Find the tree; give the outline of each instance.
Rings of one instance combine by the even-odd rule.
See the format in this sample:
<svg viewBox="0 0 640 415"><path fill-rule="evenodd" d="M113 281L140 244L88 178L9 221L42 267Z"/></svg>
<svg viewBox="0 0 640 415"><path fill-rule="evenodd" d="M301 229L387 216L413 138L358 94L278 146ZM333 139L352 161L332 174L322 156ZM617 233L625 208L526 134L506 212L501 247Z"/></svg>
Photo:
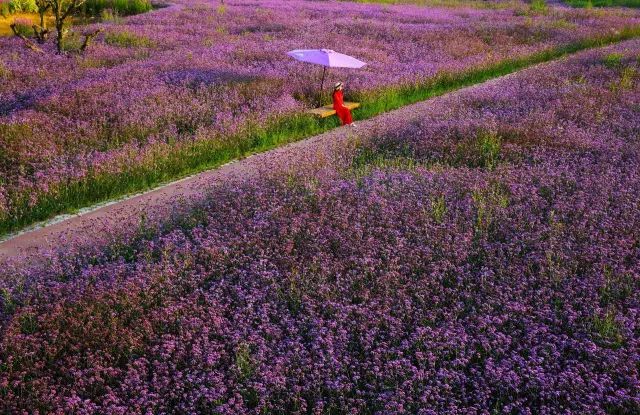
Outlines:
<svg viewBox="0 0 640 415"><path fill-rule="evenodd" d="M65 23L67 18L77 12L86 0L43 0L45 4L48 4L52 11L55 19L55 25L57 33L56 40L57 49L58 53L62 53L64 49L64 42L66 34Z"/></svg>
<svg viewBox="0 0 640 415"><path fill-rule="evenodd" d="M47 40L49 32L45 16L48 11L51 7L49 0L36 0L36 4L40 20L40 25L33 25L33 29L35 36L39 43L43 43Z"/></svg>
<svg viewBox="0 0 640 415"><path fill-rule="evenodd" d="M35 37L39 43L45 43L48 38L50 30L47 28L46 15L50 9L55 19L55 25L57 34L56 39L56 44L58 53L64 53L64 43L67 31L66 27L68 18L77 12L84 4L87 0L35 0L40 20L40 25L32 25ZM20 37L25 42L25 46L37 52L44 52L38 46L17 30L16 24L11 24L11 28L16 36ZM78 51L82 53L86 50L90 43L103 29L99 29L91 33L84 35L84 40Z"/></svg>

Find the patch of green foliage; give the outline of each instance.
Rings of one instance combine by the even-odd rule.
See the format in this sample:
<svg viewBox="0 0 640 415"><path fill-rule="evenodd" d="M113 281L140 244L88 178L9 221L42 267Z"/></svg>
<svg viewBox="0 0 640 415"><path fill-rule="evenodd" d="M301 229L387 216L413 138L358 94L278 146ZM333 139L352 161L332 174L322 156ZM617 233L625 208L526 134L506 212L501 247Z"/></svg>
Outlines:
<svg viewBox="0 0 640 415"><path fill-rule="evenodd" d="M136 34L131 32L125 31L120 31L116 32L110 32L106 33L104 39L107 44L120 47L149 47L153 46L153 42L148 37L136 35Z"/></svg>
<svg viewBox="0 0 640 415"><path fill-rule="evenodd" d="M38 323L35 316L29 313L26 313L19 316L19 324L21 332L26 335L32 334L38 331Z"/></svg>
<svg viewBox="0 0 640 415"><path fill-rule="evenodd" d="M507 188L499 182L494 182L485 188L477 190L472 193L472 198L477 209L476 222L476 235L483 235L490 236L495 230L494 228L498 212L505 209L509 206L510 194Z"/></svg>
<svg viewBox="0 0 640 415"><path fill-rule="evenodd" d="M432 200L431 204L432 216L435 222L439 223L443 223L447 209L446 201L445 196L441 195Z"/></svg>
<svg viewBox="0 0 640 415"><path fill-rule="evenodd" d="M250 377L253 373L255 369L252 359L250 345L246 343L241 343L238 347L236 351L236 367L238 371L241 378L246 379Z"/></svg>
<svg viewBox="0 0 640 415"><path fill-rule="evenodd" d="M456 161L456 165L466 165L473 168L479 167L489 170L495 169L500 160L502 148L502 140L496 133L485 131L479 131L474 139L460 143L457 148Z"/></svg>
<svg viewBox="0 0 640 415"><path fill-rule="evenodd" d="M616 320L615 312L610 310L603 316L596 315L593 319L592 326L598 342L603 346L616 349L622 346L624 342L624 338L620 330L619 324Z"/></svg>
<svg viewBox="0 0 640 415"><path fill-rule="evenodd" d="M548 8L546 0L531 0L530 6L530 10L535 13L546 13L548 10Z"/></svg>
<svg viewBox="0 0 640 415"><path fill-rule="evenodd" d="M150 11L153 8L150 0L87 0L83 7L84 14L94 16L99 16L105 10L110 10L114 14L125 16L138 14Z"/></svg>
<svg viewBox="0 0 640 415"><path fill-rule="evenodd" d="M63 47L63 51L69 53L75 53L79 52L82 46L83 42L82 37L78 33L70 31L67 35L64 40Z"/></svg>
<svg viewBox="0 0 640 415"><path fill-rule="evenodd" d="M31 28L32 24L28 19L16 19L13 24L14 24L15 31L20 35L27 37L31 36L33 34L32 27Z"/></svg>
<svg viewBox="0 0 640 415"><path fill-rule="evenodd" d="M0 61L0 79L9 79L11 75L11 71L7 68L6 64L1 60Z"/></svg>
<svg viewBox="0 0 640 415"><path fill-rule="evenodd" d="M35 13L38 9L35 0L13 0L9 1L8 6L10 13Z"/></svg>
<svg viewBox="0 0 640 415"><path fill-rule="evenodd" d="M347 172L358 179L367 175L373 170L378 169L382 170L391 169L410 170L416 167L417 163L409 147L393 148L374 148L364 147L359 149L353 159L351 167Z"/></svg>
<svg viewBox="0 0 640 415"><path fill-rule="evenodd" d="M11 12L10 8L9 3L4 2L0 2L0 16L5 18L9 16Z"/></svg>
<svg viewBox="0 0 640 415"><path fill-rule="evenodd" d="M620 78L612 83L609 88L614 92L619 92L633 89L635 81L638 75L638 72L636 68L632 66L626 66L621 69L620 74Z"/></svg>
<svg viewBox="0 0 640 415"><path fill-rule="evenodd" d="M10 291L3 287L0 291L0 301L1 309L8 314L12 314L16 309L16 305L12 297Z"/></svg>
<svg viewBox="0 0 640 415"><path fill-rule="evenodd" d="M119 16L115 13L114 13L112 9L105 9L100 12L100 20L103 22L116 22L119 20Z"/></svg>
<svg viewBox="0 0 640 415"><path fill-rule="evenodd" d="M612 69L616 69L621 67L624 56L625 55L623 55L619 53L612 53L607 55L602 59L602 63L608 68Z"/></svg>

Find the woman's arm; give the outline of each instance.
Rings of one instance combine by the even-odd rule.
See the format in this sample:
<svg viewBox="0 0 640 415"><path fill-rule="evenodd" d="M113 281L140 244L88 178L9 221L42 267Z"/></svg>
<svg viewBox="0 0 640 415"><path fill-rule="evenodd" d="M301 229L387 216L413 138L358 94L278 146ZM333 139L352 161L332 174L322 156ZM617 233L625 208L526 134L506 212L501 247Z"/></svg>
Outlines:
<svg viewBox="0 0 640 415"><path fill-rule="evenodd" d="M343 104L343 94L342 90L339 90L334 92L334 104L340 106L344 105Z"/></svg>

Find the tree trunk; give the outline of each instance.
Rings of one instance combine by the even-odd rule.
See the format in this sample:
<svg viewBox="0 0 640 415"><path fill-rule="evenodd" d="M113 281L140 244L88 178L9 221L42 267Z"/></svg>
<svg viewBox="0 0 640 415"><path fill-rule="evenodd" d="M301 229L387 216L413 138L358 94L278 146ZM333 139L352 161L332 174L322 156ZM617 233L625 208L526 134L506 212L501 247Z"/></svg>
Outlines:
<svg viewBox="0 0 640 415"><path fill-rule="evenodd" d="M62 54L64 50L64 35L65 37L64 29L64 25L62 24L58 24L57 22L56 27L57 33L56 42L57 50L58 54Z"/></svg>
<svg viewBox="0 0 640 415"><path fill-rule="evenodd" d="M39 10L40 20L40 26L34 25L32 26L34 33L38 43L43 44L45 43L48 37L49 31L46 26L45 11Z"/></svg>

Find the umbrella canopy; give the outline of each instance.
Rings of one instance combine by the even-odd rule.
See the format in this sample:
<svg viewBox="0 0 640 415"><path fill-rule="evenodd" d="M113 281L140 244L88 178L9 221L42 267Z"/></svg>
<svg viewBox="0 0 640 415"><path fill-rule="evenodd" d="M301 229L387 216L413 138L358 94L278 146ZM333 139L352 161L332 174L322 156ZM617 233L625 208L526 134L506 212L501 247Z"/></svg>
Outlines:
<svg viewBox="0 0 640 415"><path fill-rule="evenodd" d="M366 63L347 55L339 53L329 49L302 49L298 50L294 50L287 53L290 56L299 61L321 65L327 67L352 68L361 68L366 65Z"/></svg>

